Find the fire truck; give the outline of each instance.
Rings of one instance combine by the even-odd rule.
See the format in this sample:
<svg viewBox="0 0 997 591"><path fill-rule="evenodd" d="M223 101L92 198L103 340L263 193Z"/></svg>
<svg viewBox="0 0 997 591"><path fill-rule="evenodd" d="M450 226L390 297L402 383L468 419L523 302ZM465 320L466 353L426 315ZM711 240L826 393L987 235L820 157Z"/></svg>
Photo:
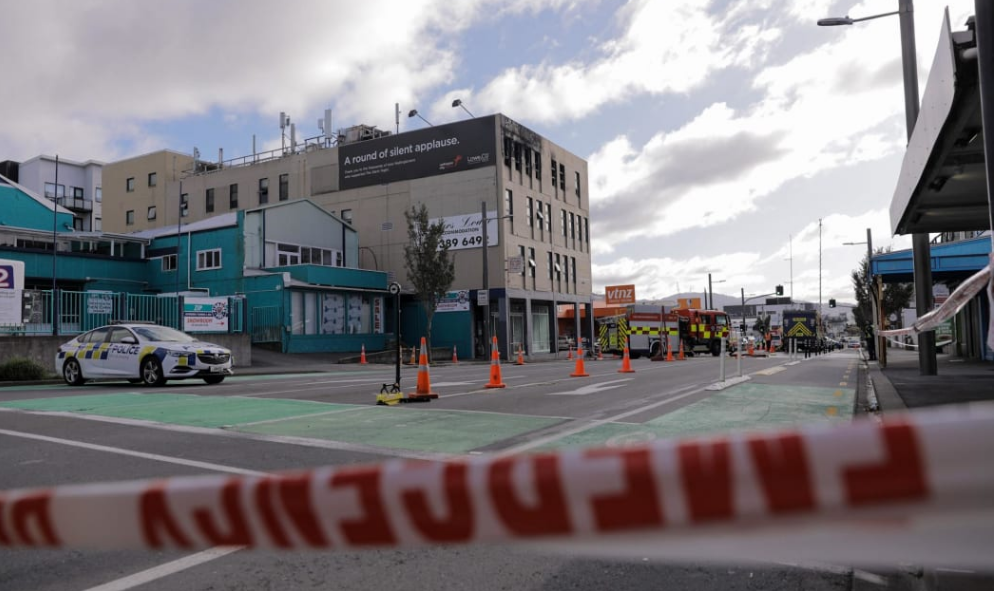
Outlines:
<svg viewBox="0 0 997 591"><path fill-rule="evenodd" d="M678 352L680 339L685 354L706 353L719 356L722 347L721 339L729 336L729 317L722 311L676 308L669 310L662 306L630 305L625 314L598 319L599 341L603 351L620 354L628 344L631 358L645 356L654 357L666 353L669 343L674 354Z"/></svg>

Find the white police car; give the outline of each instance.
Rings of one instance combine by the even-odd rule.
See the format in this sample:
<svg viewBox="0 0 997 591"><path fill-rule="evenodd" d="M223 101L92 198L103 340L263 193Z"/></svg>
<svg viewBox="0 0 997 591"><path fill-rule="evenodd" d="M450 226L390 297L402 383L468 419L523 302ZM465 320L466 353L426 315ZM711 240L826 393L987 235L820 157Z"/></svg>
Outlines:
<svg viewBox="0 0 997 591"><path fill-rule="evenodd" d="M227 375L233 375L231 350L213 344L202 342L180 331L168 327L151 324L123 323L105 326L82 334L59 347L55 360L56 369L68 384L78 386L91 379L126 379L130 382L148 385L163 385L167 380L200 378L209 384L220 384Z"/></svg>

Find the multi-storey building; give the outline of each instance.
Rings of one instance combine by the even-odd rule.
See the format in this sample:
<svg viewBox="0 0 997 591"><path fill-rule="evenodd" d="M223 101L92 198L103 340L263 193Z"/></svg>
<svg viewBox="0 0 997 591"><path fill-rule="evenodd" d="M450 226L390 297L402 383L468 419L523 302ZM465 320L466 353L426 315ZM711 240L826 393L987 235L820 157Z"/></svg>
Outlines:
<svg viewBox="0 0 997 591"><path fill-rule="evenodd" d="M19 163L8 161L4 163L5 176L25 187L49 199L56 199L59 205L74 212L74 229L78 231L89 232L102 230L102 162L91 160L80 162L44 155L40 155Z"/></svg>
<svg viewBox="0 0 997 591"><path fill-rule="evenodd" d="M578 315L574 335L591 337L591 252L587 162L501 113L394 135L361 125L340 132L334 143L330 138L226 162L206 163L165 151L113 163L105 167L105 228L120 232L192 222L214 215L307 197L358 230L361 267L385 272L411 293L412 289L404 264L404 248L409 242L405 212L424 203L432 218L445 220L456 269L453 298L440 307L433 321L433 342L473 343L476 356L486 356L490 350L488 335L498 335L502 356L511 357L521 346L526 354L556 354L558 303L583 307L590 313ZM308 264L303 253L311 245L268 243L262 264Z"/></svg>

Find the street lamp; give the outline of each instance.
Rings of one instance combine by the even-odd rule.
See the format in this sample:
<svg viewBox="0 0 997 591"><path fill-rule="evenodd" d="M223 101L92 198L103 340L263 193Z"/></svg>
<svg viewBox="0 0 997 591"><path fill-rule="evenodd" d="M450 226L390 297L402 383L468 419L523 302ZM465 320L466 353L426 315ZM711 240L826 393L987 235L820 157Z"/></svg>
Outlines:
<svg viewBox="0 0 997 591"><path fill-rule="evenodd" d="M474 119L474 116L464 105L461 99L458 98L453 100L452 104L452 108L460 107L466 112Z"/></svg>
<svg viewBox="0 0 997 591"><path fill-rule="evenodd" d="M711 310L715 309L714 308L713 301L713 285L712 274L708 274L709 296L707 304L707 308ZM720 284L726 282L725 278L724 280L718 280L714 283Z"/></svg>
<svg viewBox="0 0 997 591"><path fill-rule="evenodd" d="M52 235L53 239L52 274L51 307L52 321L52 336L58 336L59 304L59 297L57 291L57 253L58 247L57 230L58 208L58 186L59 157L57 153L55 160L55 176L52 199L53 217L53 231Z"/></svg>
<svg viewBox="0 0 997 591"><path fill-rule="evenodd" d="M492 339L490 311L490 296L488 262L487 250L488 248L488 231L487 233L488 222L492 220L507 219L512 218L512 215L499 216L492 218L487 218L487 202L482 200L481 207L482 245L483 290L486 295L484 309L483 320L485 324L485 332L488 338L486 345L483 349L487 354L487 346L491 343Z"/></svg>
<svg viewBox="0 0 997 591"><path fill-rule="evenodd" d="M423 120L427 125L432 126L434 125L420 115L416 109L413 109L409 111L408 116L409 118L416 117L417 117Z"/></svg>
<svg viewBox="0 0 997 591"><path fill-rule="evenodd" d="M878 307L876 304L876 299L873 294L872 269L871 261L872 253L871 228L867 228L867 241L864 243L867 247L867 275L866 279L869 293L871 312L870 320L876 328L879 328L878 315ZM880 359L879 342L879 338L875 337L873 346L870 350L870 359ZM846 242L842 245L862 245L862 242Z"/></svg>
<svg viewBox="0 0 997 591"><path fill-rule="evenodd" d="M828 18L819 20L817 25L824 26L850 25L857 22L895 15L899 15L901 39L901 51L904 87L907 136L908 142L913 134L919 111L919 102L913 16L913 0L898 0L898 11L854 19L849 17ZM930 245L928 233L913 233L912 237L913 265L915 289L915 300L917 315L921 317L930 312L933 305L933 297L930 262ZM919 364L921 375L937 375L937 361L935 353L935 331L925 331L918 334Z"/></svg>

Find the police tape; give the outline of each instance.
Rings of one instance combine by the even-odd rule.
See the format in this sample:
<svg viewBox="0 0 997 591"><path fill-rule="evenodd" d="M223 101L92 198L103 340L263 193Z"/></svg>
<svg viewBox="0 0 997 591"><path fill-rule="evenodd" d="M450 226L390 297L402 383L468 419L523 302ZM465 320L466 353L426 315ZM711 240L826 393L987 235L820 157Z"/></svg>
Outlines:
<svg viewBox="0 0 997 591"><path fill-rule="evenodd" d="M808 528L829 535L847 524L855 525L836 546L847 553L870 553L861 542L871 531L883 527L902 534L899 545L908 561L954 555L965 565L993 565L993 405L978 403L904 413L881 422L858 420L837 427L827 424L771 433L737 433L715 438L665 439L631 447L575 449L546 453L440 462L393 460L371 465L326 468L263 476L201 476L118 483L76 485L0 492L0 546L121 549L202 548L218 546L295 550L347 550L493 542L589 543L609 553L637 543L633 552L650 555L654 548L678 548L672 558L694 549L698 558L742 559L763 547L752 540L792 540L794 550L808 548L793 535ZM933 545L918 535L925 519L958 531ZM929 546L922 551L910 545L912 539Z"/></svg>
<svg viewBox="0 0 997 591"><path fill-rule="evenodd" d="M957 289L953 291L942 305L917 319L911 326L900 329L884 330L878 330L877 334L886 337L894 337L906 335L916 335L923 332L932 330L954 316L982 290L987 287L989 309L993 310L993 254L991 253L988 265L963 282ZM990 314L990 327L988 333L988 345L993 348L993 318Z"/></svg>

